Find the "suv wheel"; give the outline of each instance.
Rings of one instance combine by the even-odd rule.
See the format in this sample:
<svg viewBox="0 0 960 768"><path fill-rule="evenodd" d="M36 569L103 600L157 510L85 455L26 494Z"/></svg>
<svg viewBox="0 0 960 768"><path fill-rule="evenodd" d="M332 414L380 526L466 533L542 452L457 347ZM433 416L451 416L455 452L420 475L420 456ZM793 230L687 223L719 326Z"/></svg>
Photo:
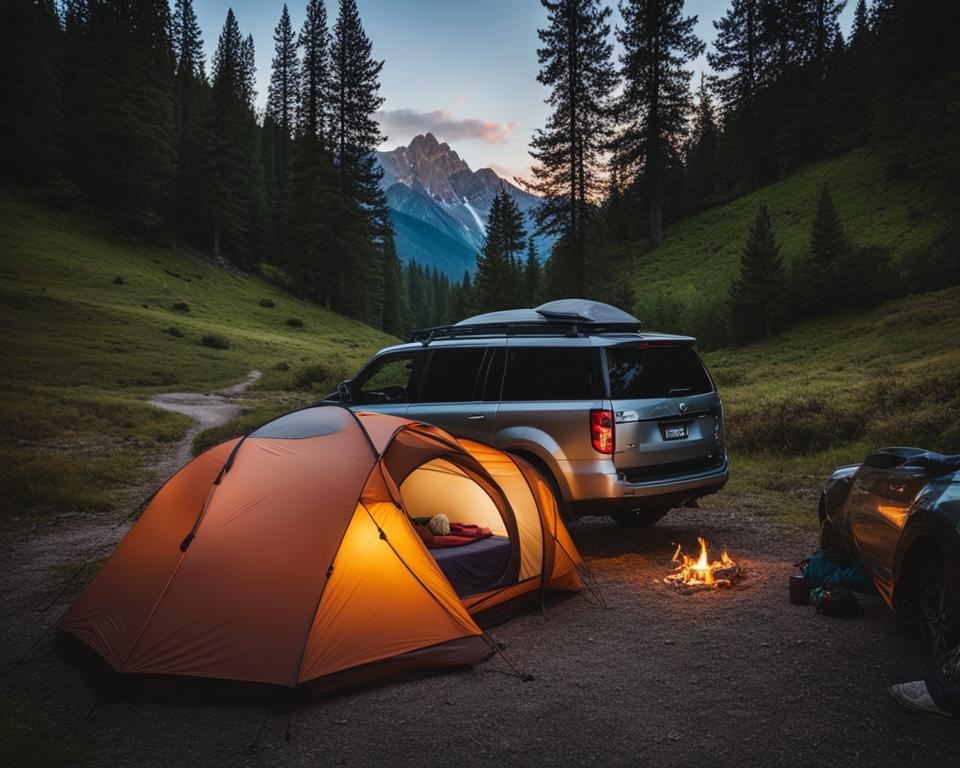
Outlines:
<svg viewBox="0 0 960 768"><path fill-rule="evenodd" d="M524 453L517 452L514 455L526 462L534 469L541 478L550 488L555 498L560 519L568 526L575 522L575 519L571 513L570 508L564 498L557 482L553 475L545 465L537 457Z"/></svg>
<svg viewBox="0 0 960 768"><path fill-rule="evenodd" d="M654 525L667 514L670 508L659 508L639 510L632 510L613 512L609 514L618 524L624 527L631 528L649 527Z"/></svg>

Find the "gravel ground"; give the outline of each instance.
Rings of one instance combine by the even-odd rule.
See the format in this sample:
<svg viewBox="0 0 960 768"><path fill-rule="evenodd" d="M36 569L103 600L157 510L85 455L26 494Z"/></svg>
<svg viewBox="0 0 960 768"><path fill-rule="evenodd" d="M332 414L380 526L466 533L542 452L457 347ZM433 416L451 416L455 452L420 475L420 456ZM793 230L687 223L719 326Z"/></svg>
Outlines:
<svg viewBox="0 0 960 768"><path fill-rule="evenodd" d="M915 678L926 660L878 599L863 599L864 614L852 620L833 620L787 603L787 579L794 563L815 546L814 530L791 529L733 508L710 507L676 510L653 529L626 533L604 518L586 518L571 530L601 588L606 608L585 594L519 617L492 630L513 663L536 678L530 683L505 674L504 662L496 657L473 670L385 685L310 703L291 711L246 705L203 705L108 698L87 717L99 694L79 670L48 650L51 631L25 664L12 664L67 605L70 594L44 614L36 612L66 578L58 563L106 554L123 532L112 518L64 518L24 541L3 544L0 598L0 699L44 713L51 739L84 745L84 759L95 764L300 766L311 765L471 766L476 765L714 765L843 766L959 765L960 726L955 722L916 715L898 708L885 692L889 683ZM700 532L715 546L725 544L747 572L732 589L683 595L659 580L668 572L675 542L692 552Z"/></svg>

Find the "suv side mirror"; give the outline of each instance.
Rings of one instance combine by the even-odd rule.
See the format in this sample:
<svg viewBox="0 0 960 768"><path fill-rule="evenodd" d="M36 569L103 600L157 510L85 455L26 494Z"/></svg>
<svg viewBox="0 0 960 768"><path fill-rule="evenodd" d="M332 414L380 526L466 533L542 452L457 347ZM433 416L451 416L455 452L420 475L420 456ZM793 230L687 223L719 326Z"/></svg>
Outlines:
<svg viewBox="0 0 960 768"><path fill-rule="evenodd" d="M341 402L346 403L351 402L352 393L351 392L351 380L343 380L337 386L337 393Z"/></svg>

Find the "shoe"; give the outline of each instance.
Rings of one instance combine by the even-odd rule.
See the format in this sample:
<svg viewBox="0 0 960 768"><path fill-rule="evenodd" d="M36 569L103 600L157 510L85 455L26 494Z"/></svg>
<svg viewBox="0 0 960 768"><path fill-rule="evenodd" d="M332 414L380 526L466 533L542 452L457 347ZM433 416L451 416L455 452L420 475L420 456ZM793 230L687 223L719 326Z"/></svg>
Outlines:
<svg viewBox="0 0 960 768"><path fill-rule="evenodd" d="M960 708L947 710L939 706L932 696L926 680L918 680L891 686L888 690L892 697L905 708L915 711L950 718L956 717L960 712Z"/></svg>

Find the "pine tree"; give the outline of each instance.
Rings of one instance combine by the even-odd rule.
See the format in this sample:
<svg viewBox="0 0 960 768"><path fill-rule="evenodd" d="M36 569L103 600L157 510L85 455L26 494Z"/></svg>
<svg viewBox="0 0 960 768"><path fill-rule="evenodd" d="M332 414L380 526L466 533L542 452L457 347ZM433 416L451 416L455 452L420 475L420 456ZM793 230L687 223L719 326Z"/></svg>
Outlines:
<svg viewBox="0 0 960 768"><path fill-rule="evenodd" d="M524 290L525 294L521 306L533 307L537 306L542 276L542 270L535 240L532 236L528 241L526 258L523 273Z"/></svg>
<svg viewBox="0 0 960 768"><path fill-rule="evenodd" d="M288 7L284 4L280 20L274 30L274 49L263 130L264 134L264 158L268 207L273 225L271 229L274 257L280 264L287 261L287 242L291 153L291 143L295 125L299 74L296 37L290 19Z"/></svg>
<svg viewBox="0 0 960 768"><path fill-rule="evenodd" d="M748 238L740 259L740 274L730 287L729 306L733 338L738 343L745 343L760 338L768 338L773 334L784 317L787 297L787 279L774 237L766 205L762 205L758 210L756 218L749 231Z"/></svg>
<svg viewBox="0 0 960 768"><path fill-rule="evenodd" d="M304 294L328 307L332 307L335 279L333 241L335 219L343 203L336 194L336 177L327 143L326 118L328 107L326 101L329 72L329 33L325 8L322 0L309 0L298 42L301 52L299 84L296 108L296 135L293 146L288 213L288 253L285 260Z"/></svg>
<svg viewBox="0 0 960 768"><path fill-rule="evenodd" d="M0 176L19 184L42 185L56 174L62 153L63 131L63 116L61 110L61 89L63 41L57 8L53 0L10 0L0 6L0 104L4 105L0 111Z"/></svg>
<svg viewBox="0 0 960 768"><path fill-rule="evenodd" d="M244 105L252 110L256 99L255 78L256 71L255 62L255 47L252 35L248 35L242 42L240 54L240 98Z"/></svg>
<svg viewBox="0 0 960 768"><path fill-rule="evenodd" d="M319 139L322 147L326 146L328 141L327 106L326 102L330 68L330 36L327 24L327 15L323 0L308 0L304 22L298 40L302 52L298 102L296 111L299 132L300 136L313 136Z"/></svg>
<svg viewBox="0 0 960 768"><path fill-rule="evenodd" d="M765 55L760 16L761 0L732 0L730 7L720 19L713 22L716 34L713 44L713 50L707 53L708 64L717 73L716 86L725 114L744 109L754 102L760 87L765 65Z"/></svg>
<svg viewBox="0 0 960 768"><path fill-rule="evenodd" d="M511 268L504 246L504 196L499 192L493 200L488 216L484 242L477 258L477 266L474 303L476 312L482 313L512 308L509 285L511 277Z"/></svg>
<svg viewBox="0 0 960 768"><path fill-rule="evenodd" d="M176 64L175 79L176 143L177 168L173 209L177 232L189 240L200 244L204 239L202 212L205 206L204 194L211 186L206 155L210 141L207 118L208 100L209 95L206 79L202 37L192 0L177 0L172 22L174 55Z"/></svg>
<svg viewBox="0 0 960 768"><path fill-rule="evenodd" d="M329 85L332 119L334 160L339 179L339 198L343 206L335 218L333 308L364 321L376 323L382 315L383 283L383 259L393 235L386 198L380 187L382 172L374 152L383 140L375 115L384 102L379 93L379 75L384 64L372 57L372 45L363 28L355 0L340 0L338 16L333 33Z"/></svg>
<svg viewBox="0 0 960 768"><path fill-rule="evenodd" d="M850 277L853 252L845 236L842 224L828 187L824 186L821 190L816 213L812 227L809 253L798 266L795 275L795 294L801 311L809 313L826 313L838 309L838 303L847 290L846 281Z"/></svg>
<svg viewBox="0 0 960 768"><path fill-rule="evenodd" d="M616 82L611 56L609 16L612 12L595 0L540 0L548 15L547 27L538 31L540 41L538 82L551 89L547 102L551 110L546 126L537 130L532 140L533 180L526 187L544 199L534 212L538 233L558 236L557 246L551 254L551 291L558 294L576 291L583 283L586 257L585 234L592 210L591 201L601 192L603 155L610 132L609 100Z"/></svg>
<svg viewBox="0 0 960 768"><path fill-rule="evenodd" d="M706 83L706 77L702 73L691 138L686 150L686 169L687 191L694 208L701 206L708 201L716 191L718 128L712 98Z"/></svg>
<svg viewBox="0 0 960 768"><path fill-rule="evenodd" d="M242 265L250 262L264 228L262 169L256 123L252 109L254 69L252 37L243 38L233 11L229 9L214 57L211 103L210 189L207 194L207 212L211 234L211 249L215 256L225 250Z"/></svg>
<svg viewBox="0 0 960 768"><path fill-rule="evenodd" d="M297 101L298 73L297 43L291 22L287 5L284 3L280 20L274 31L274 56L272 61L270 82L266 107L266 113L286 136L290 137L293 133Z"/></svg>
<svg viewBox="0 0 960 768"><path fill-rule="evenodd" d="M177 80L186 82L205 81L205 70L202 35L197 19L192 0L176 0L174 14L172 20L172 36Z"/></svg>
<svg viewBox="0 0 960 768"><path fill-rule="evenodd" d="M625 25L616 32L624 51L620 57L623 91L616 108L623 131L614 143L615 161L623 171L640 178L649 204L649 238L655 244L660 244L663 234L663 211L669 172L680 164L680 154L691 104L689 83L693 73L684 67L703 52L704 46L694 32L697 16L682 16L683 0L621 0L620 10Z"/></svg>
<svg viewBox="0 0 960 768"><path fill-rule="evenodd" d="M125 229L141 232L156 232L165 228L174 179L176 148L173 76L174 68L170 10L165 0L132 0L126 3L103 3L75 4L70 14L82 20L73 36L76 69L70 82L69 117L69 153L72 172L92 203L100 206Z"/></svg>

